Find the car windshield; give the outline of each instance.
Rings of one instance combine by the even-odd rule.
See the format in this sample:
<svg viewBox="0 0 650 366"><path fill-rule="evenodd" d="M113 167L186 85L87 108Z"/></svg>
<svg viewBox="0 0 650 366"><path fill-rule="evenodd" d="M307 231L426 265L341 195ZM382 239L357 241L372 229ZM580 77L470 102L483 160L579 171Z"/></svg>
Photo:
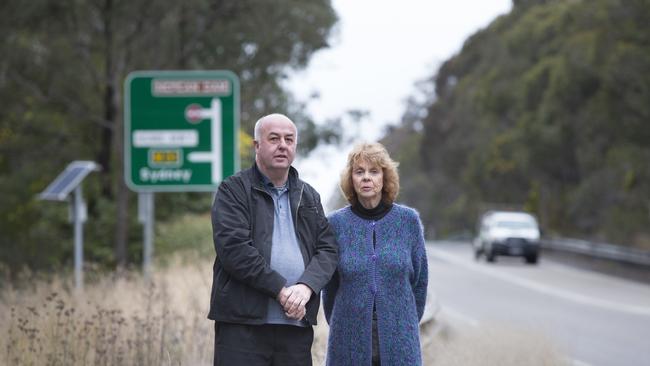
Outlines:
<svg viewBox="0 0 650 366"><path fill-rule="evenodd" d="M495 226L499 228L514 229L536 229L536 225L532 222L522 221L498 221Z"/></svg>

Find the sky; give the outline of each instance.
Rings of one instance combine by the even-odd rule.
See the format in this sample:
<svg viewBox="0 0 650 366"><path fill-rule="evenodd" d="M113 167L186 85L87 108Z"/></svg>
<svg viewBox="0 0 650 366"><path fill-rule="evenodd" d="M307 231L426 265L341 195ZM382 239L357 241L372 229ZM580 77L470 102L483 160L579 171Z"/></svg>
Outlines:
<svg viewBox="0 0 650 366"><path fill-rule="evenodd" d="M511 0L403 0L397 1L377 0L333 0L333 5L340 18L331 39L331 47L317 52L311 60L307 68L292 75L287 84L288 88L300 99L309 100L308 109L318 122L339 116L352 109L366 110L370 113L359 128L348 132L352 143L347 147L320 146L307 157L298 157L294 163L303 179L315 187L321 195L322 201L326 206L335 192L340 172L344 167L347 154L353 144L363 141L375 141L381 138L387 124L397 124L404 110L406 98L416 93L415 83L434 75L441 64L459 51L468 37L511 9ZM317 93L318 99L309 98Z"/></svg>

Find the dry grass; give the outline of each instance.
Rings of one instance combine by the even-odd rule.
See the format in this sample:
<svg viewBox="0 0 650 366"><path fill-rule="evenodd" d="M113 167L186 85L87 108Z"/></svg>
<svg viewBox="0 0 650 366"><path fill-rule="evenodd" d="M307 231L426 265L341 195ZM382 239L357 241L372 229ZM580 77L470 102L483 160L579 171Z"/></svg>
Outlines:
<svg viewBox="0 0 650 366"><path fill-rule="evenodd" d="M314 329L314 342L312 346L312 358L314 366L320 366L325 365L326 354L327 348L327 340L329 331L329 327L325 319L324 314L321 307L318 317L318 325Z"/></svg>
<svg viewBox="0 0 650 366"><path fill-rule="evenodd" d="M212 324L206 319L211 273L208 262L199 266L173 265L163 271L158 272L149 283L136 274L128 274L120 278L104 279L94 285L87 285L84 293L69 292L70 284L57 278L51 281L36 281L26 289L17 290L6 286L0 295L0 333L8 336L0 337L0 365L210 365L212 360L213 336Z"/></svg>
<svg viewBox="0 0 650 366"><path fill-rule="evenodd" d="M211 266L207 260L177 261L166 268L157 272L151 282L145 282L138 274L128 274L119 278L105 279L87 287L81 295L69 291L69 284L59 278L49 281L36 281L27 289L17 290L6 286L0 294L0 334L7 335L0 338L0 365L211 365L213 353L213 323L205 318L209 301ZM422 327L423 360L425 365L450 366L496 365L503 366L527 365L533 366L568 365L549 338L530 330L513 329L502 325L493 325L461 330L438 326L434 323ZM328 330L326 323L320 313L319 325L315 329L315 340L312 350L314 365L324 365Z"/></svg>
<svg viewBox="0 0 650 366"><path fill-rule="evenodd" d="M157 241L162 252L183 252L183 256L162 256L166 265L156 270L150 282L144 281L136 271L112 277L96 273L86 273L86 277L97 279L86 285L84 293L71 292L71 282L57 277L47 280L26 277L21 280L23 288L15 289L5 280L0 289L0 365L68 366L83 365L130 365L147 366L184 365L199 366L212 364L214 335L213 323L206 319L212 275L212 255L209 220L204 216L189 216L176 224L159 229ZM423 327L421 339L424 365L450 366L497 365L501 366L538 365L566 365L565 361L550 341L534 331L516 330L499 325L487 326L467 331L430 324ZM324 365L328 329L321 312L312 349L314 366Z"/></svg>
<svg viewBox="0 0 650 366"><path fill-rule="evenodd" d="M172 224L160 226L157 233L157 249L159 264L165 264L155 270L152 280L147 282L136 272L125 273L118 277L99 273L85 272L88 282L82 294L72 291L71 279L54 278L45 280L29 275L21 276L21 289L15 289L5 278L0 289L0 365L63 365L67 366L84 365L184 365L199 366L212 364L214 336L213 323L206 318L209 305L213 254L210 221L205 215L189 215ZM314 360L316 365L323 364L327 332L327 327L317 326L314 344ZM182 255L169 256L173 251Z"/></svg>
<svg viewBox="0 0 650 366"><path fill-rule="evenodd" d="M138 274L130 273L118 278L107 278L86 287L83 293L77 294L70 290L72 284L58 278L48 281L34 281L28 288L19 290L6 286L0 293L0 334L7 335L0 337L0 365L121 365L212 365L214 336L213 323L206 318L212 277L211 262L204 260L187 261L178 259L164 269L157 271L150 282L144 281ZM314 366L324 364L328 328L325 324L315 327L315 339L313 347ZM325 323L321 315L320 324Z"/></svg>

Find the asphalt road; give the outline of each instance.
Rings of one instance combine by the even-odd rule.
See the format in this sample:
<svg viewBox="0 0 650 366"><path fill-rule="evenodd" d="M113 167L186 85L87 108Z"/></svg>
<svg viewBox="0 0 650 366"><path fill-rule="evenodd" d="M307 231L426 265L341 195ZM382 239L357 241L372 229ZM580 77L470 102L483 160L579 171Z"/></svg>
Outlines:
<svg viewBox="0 0 650 366"><path fill-rule="evenodd" d="M557 345L575 365L592 366L650 365L650 285L573 267L542 256L538 265L529 265L519 258L498 257L497 263L476 262L473 258L470 244L457 242L429 242L427 249L429 255L430 291L434 292L441 309L437 315L457 325L478 328L485 324L501 324L535 330L545 335Z"/></svg>

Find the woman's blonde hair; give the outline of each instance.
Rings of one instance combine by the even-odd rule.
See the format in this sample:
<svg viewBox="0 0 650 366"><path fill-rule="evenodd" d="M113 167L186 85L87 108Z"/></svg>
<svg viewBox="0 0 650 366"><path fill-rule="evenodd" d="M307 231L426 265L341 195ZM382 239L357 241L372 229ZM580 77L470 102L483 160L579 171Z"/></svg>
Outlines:
<svg viewBox="0 0 650 366"><path fill-rule="evenodd" d="M379 143L362 143L355 146L348 155L347 164L341 175L340 188L343 194L349 203L353 205L357 203L358 199L352 181L352 174L354 165L360 161L364 161L378 166L382 168L383 176L382 201L390 204L394 202L399 192L399 177L397 169L399 164L391 159L387 151L383 145Z"/></svg>

